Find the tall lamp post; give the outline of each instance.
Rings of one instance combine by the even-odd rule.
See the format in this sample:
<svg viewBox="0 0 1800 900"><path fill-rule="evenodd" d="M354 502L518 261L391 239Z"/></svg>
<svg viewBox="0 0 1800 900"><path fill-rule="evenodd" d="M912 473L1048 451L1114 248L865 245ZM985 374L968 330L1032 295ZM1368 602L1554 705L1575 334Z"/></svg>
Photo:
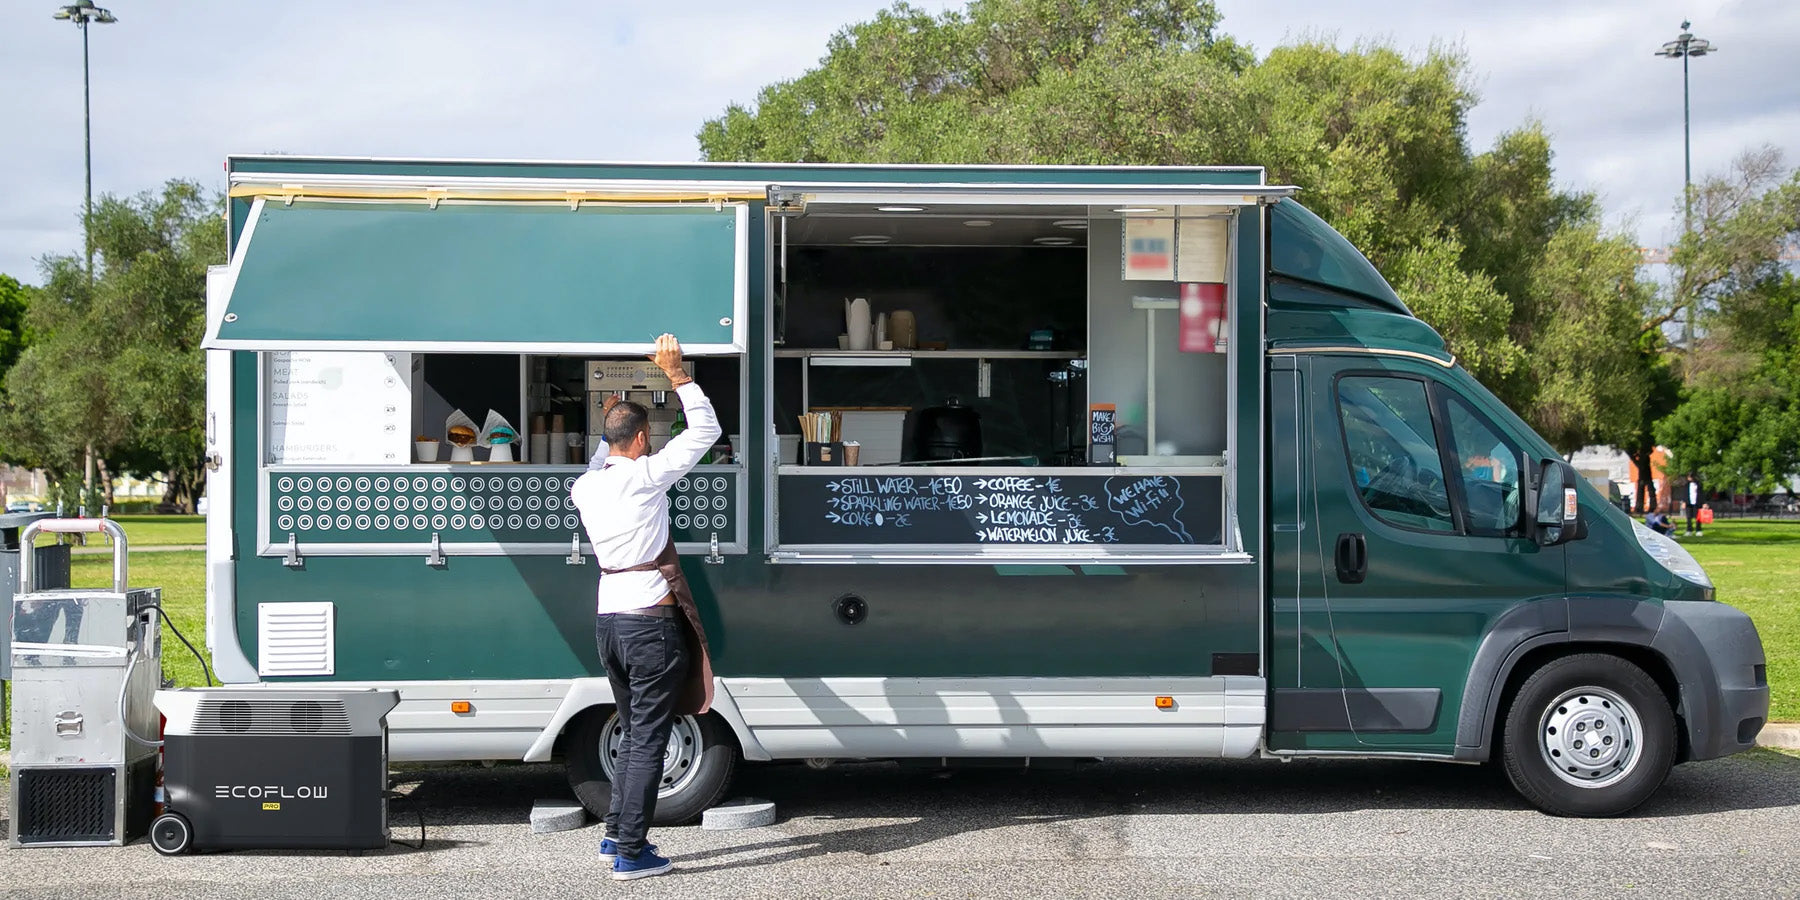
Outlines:
<svg viewBox="0 0 1800 900"><path fill-rule="evenodd" d="M1717 48L1706 40L1697 38L1689 30L1692 22L1685 20L1681 24L1682 32L1676 40L1664 43L1656 55L1681 60L1683 69L1684 133L1684 235L1691 231L1691 121L1689 95L1689 59L1716 52ZM1688 298L1687 314L1684 329L1684 353L1691 362L1695 317L1695 298Z"/></svg>
<svg viewBox="0 0 1800 900"><path fill-rule="evenodd" d="M89 73L88 34L90 24L109 24L118 21L109 10L95 6L92 0L78 0L73 4L59 8L54 14L54 19L72 21L82 34L84 90L84 155L85 159L84 238L87 276L90 288L93 282L93 265L94 247L91 228L92 171L91 142L91 95ZM91 494L94 484L94 455L91 442L86 449L84 464L84 495ZM82 512L85 516L87 497L83 496Z"/></svg>
<svg viewBox="0 0 1800 900"><path fill-rule="evenodd" d="M86 179L86 189L84 203L84 241L86 248L86 266L90 285L93 278L93 245L90 222L91 216L92 174L91 153L91 93L89 84L88 45L89 24L110 24L118 21L109 10L95 6L92 0L78 0L73 4L59 8L54 14L54 19L72 21L81 32L83 52L84 98L84 148Z"/></svg>

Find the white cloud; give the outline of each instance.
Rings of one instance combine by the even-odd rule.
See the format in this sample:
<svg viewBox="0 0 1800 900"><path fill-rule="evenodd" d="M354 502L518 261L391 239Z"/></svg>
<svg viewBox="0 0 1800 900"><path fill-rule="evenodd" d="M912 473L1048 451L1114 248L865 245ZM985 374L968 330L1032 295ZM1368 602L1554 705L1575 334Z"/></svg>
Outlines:
<svg viewBox="0 0 1800 900"><path fill-rule="evenodd" d="M659 4L573 4L551 16L524 16L520 6L466 0L252 4L207 0L171 4L108 0L121 22L93 30L95 193L145 191L176 175L222 187L221 161L231 152L612 159L693 159L695 130L731 102L749 102L765 83L796 76L818 61L832 32L883 7L881 0L786 0L749 6L720 0ZM1695 172L1717 171L1747 145L1769 143L1800 150L1800 89L1786 44L1800 31L1800 5L1785 0L1483 3L1416 0L1356 5L1317 0L1221 0L1227 30L1265 51L1290 35L1330 32L1346 42L1370 35L1414 51L1448 41L1467 50L1483 99L1470 118L1470 141L1478 149L1534 115L1554 134L1559 176L1567 185L1600 192L1613 222L1639 220L1648 243L1669 239L1680 185L1680 66L1651 54L1687 14L1721 52L1694 62ZM37 256L80 248L81 142L80 48L75 28L49 18L55 4L0 4L0 270L35 281ZM935 11L963 4L936 0L921 5Z"/></svg>

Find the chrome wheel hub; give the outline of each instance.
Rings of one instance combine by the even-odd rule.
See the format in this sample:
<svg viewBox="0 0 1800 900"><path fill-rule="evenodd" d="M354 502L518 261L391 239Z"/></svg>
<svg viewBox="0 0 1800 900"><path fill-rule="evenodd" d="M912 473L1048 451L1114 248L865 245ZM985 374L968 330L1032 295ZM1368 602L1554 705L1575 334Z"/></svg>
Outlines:
<svg viewBox="0 0 1800 900"><path fill-rule="evenodd" d="M1637 711L1617 694L1604 688L1585 686L1565 692L1545 710L1539 726L1540 749L1547 764L1565 782L1585 788L1601 788L1616 783L1629 775L1641 757L1639 744L1642 727Z"/></svg>
<svg viewBox="0 0 1800 900"><path fill-rule="evenodd" d="M698 775L698 761L703 748L698 720L691 716L680 716L675 719L671 728L669 740L664 750L662 777L659 786L659 797L667 797L686 787ZM608 781L615 780L624 732L620 717L615 714L609 717L600 739L600 757L602 770Z"/></svg>

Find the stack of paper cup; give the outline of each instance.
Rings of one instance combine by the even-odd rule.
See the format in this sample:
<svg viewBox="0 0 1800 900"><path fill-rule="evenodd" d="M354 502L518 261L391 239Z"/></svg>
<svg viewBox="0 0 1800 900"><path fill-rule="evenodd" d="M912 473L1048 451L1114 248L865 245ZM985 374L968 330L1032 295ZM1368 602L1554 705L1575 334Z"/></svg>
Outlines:
<svg viewBox="0 0 1800 900"><path fill-rule="evenodd" d="M548 438L548 454L545 461L553 465L567 464L569 442L565 427L565 418L560 414L551 416L550 431Z"/></svg>

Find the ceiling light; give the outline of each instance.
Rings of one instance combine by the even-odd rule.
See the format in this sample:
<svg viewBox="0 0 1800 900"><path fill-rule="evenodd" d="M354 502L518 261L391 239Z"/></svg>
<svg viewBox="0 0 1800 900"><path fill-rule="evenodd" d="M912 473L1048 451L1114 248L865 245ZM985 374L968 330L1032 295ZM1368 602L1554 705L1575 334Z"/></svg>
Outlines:
<svg viewBox="0 0 1800 900"><path fill-rule="evenodd" d="M970 227L987 227L993 224L992 220L978 219L972 219L963 221L963 225Z"/></svg>
<svg viewBox="0 0 1800 900"><path fill-rule="evenodd" d="M888 243L892 238L887 235L867 234L852 236L850 239L853 243L874 245Z"/></svg>
<svg viewBox="0 0 1800 900"><path fill-rule="evenodd" d="M1088 226L1087 220L1083 219L1065 219L1054 221L1052 224L1057 227L1075 230L1085 230Z"/></svg>
<svg viewBox="0 0 1800 900"><path fill-rule="evenodd" d="M925 211L925 207L913 206L878 206L877 210L883 212L920 212Z"/></svg>
<svg viewBox="0 0 1800 900"><path fill-rule="evenodd" d="M1048 246L1066 246L1074 243L1074 238L1062 236L1046 236L1044 237L1038 237L1033 239L1035 243Z"/></svg>
<svg viewBox="0 0 1800 900"><path fill-rule="evenodd" d="M1162 211L1162 207L1124 207L1114 209L1113 212L1120 213L1153 213Z"/></svg>

